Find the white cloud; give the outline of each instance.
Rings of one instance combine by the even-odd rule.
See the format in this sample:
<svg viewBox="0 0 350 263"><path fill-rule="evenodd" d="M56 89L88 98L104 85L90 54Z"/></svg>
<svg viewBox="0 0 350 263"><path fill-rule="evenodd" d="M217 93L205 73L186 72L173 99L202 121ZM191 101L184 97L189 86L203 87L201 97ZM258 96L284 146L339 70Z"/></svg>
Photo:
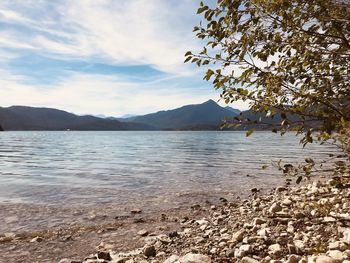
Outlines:
<svg viewBox="0 0 350 263"><path fill-rule="evenodd" d="M185 90L179 91L162 82L153 81L145 83L131 83L115 77L96 75L77 74L59 84L56 84L46 88L21 83L22 76L9 75L7 71L0 71L0 82L1 90L0 105L4 106L19 105L27 105L41 107L50 107L62 109L79 114L96 114L100 113L113 116L119 116L127 113L138 114L143 114L161 110L179 107L187 104L200 103L215 96L213 91L203 94L194 94L189 90Z"/></svg>
<svg viewBox="0 0 350 263"><path fill-rule="evenodd" d="M0 7L1 17L8 22L20 24L33 30L32 34L26 36L26 45L18 34L16 46L12 37L0 31L1 39L10 46L16 48L23 48L31 46L37 47L41 52L50 53L57 53L69 56L88 58L99 58L115 64L149 64L163 71L182 74L188 71L188 66L183 64L184 55L185 51L196 47L197 43L192 32L192 28L196 23L197 18L194 14L198 4L193 1L185 0L181 1L147 0L120 1L106 0L94 1L86 0L77 0L73 1L57 1L48 15L38 19L28 16L24 16L22 12L16 10L16 4ZM37 7L37 11L47 7L47 1L34 1ZM27 1L27 9L34 8L30 6L31 1ZM22 4L21 9L26 7Z"/></svg>

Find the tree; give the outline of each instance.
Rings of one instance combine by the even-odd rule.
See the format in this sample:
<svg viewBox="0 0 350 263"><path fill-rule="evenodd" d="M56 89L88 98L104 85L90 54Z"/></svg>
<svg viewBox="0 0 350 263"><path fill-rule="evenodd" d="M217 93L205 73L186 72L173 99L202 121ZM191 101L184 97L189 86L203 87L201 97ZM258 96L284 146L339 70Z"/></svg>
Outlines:
<svg viewBox="0 0 350 263"><path fill-rule="evenodd" d="M185 62L195 63L199 66L211 66L205 73L204 79L213 82L214 88L222 90L221 98L227 103L239 100L249 101L251 111L263 113L272 118L279 114L282 120L278 129L283 134L289 130L294 130L299 134L303 134L302 144L312 143L315 137L322 142L331 140L341 146L349 159L350 154L348 149L350 120L350 5L348 1L320 0L218 0L216 6L212 7L201 2L197 13L203 15L204 19L194 30L198 38L207 41L202 51L195 52L187 51ZM232 125L238 125L249 121L242 116L233 120ZM298 116L297 120L291 116ZM247 135L252 134L252 129Z"/></svg>

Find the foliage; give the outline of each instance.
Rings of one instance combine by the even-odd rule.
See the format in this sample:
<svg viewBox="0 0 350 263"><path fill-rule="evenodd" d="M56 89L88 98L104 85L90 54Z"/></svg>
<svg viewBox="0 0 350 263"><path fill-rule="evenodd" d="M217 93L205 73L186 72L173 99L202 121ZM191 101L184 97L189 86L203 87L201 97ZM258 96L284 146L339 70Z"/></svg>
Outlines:
<svg viewBox="0 0 350 263"><path fill-rule="evenodd" d="M187 51L185 61L208 67L204 79L212 82L215 88L222 90L221 98L227 103L239 100L248 101L252 111L266 114L268 118L281 117L281 123L277 130L282 134L291 129L304 136L301 142L305 145L313 142L315 138L322 142L331 141L342 147L349 161L350 85L350 4L343 1L329 0L218 0L216 6L212 7L201 2L197 12L205 17L200 25L195 27L196 36L206 42L203 50L197 52ZM237 126L250 121L242 116L231 121ZM248 136L255 130L250 130ZM298 116L297 120L291 116Z"/></svg>

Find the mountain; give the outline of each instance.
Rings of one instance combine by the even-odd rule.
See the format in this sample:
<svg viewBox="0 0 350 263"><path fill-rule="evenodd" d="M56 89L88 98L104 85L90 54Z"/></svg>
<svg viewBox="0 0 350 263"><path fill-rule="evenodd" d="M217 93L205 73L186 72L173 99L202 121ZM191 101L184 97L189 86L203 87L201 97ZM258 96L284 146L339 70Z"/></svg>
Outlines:
<svg viewBox="0 0 350 263"><path fill-rule="evenodd" d="M134 114L124 114L126 115L122 115L122 116L118 118L120 119L124 119L138 116Z"/></svg>
<svg viewBox="0 0 350 263"><path fill-rule="evenodd" d="M219 128L221 121L226 117L231 118L238 115L239 111L231 108L231 109L224 108L220 106L212 100L209 100L201 104L187 105L173 110L161 111L145 115L132 117L130 118L124 119L124 121L130 121L140 123L148 124L157 128L158 129L175 129L179 130L206 129L215 129Z"/></svg>
<svg viewBox="0 0 350 263"><path fill-rule="evenodd" d="M226 106L225 109L229 110L235 113L235 114L239 115L241 111L237 109L233 108L229 106Z"/></svg>
<svg viewBox="0 0 350 263"><path fill-rule="evenodd" d="M115 120L110 120L87 115L88 116L80 116L60 110L49 108L40 108L21 106L13 106L6 108L0 107L0 124L4 130L153 130L154 128L148 124L136 123L133 122L125 123Z"/></svg>
<svg viewBox="0 0 350 263"><path fill-rule="evenodd" d="M103 118L88 115L84 116L80 116L61 110L49 108L40 108L21 106L14 106L6 108L0 106L0 131L2 130L219 130L221 122L225 118L232 118L241 114L245 119L249 119L257 122L257 124L240 126L237 130L246 130L253 127L259 130L271 129L272 126L277 126L282 120L280 115L276 115L274 119L267 118L264 114L258 113L254 113L250 110L241 112L231 107L222 107L212 100L210 100L201 104L187 105L176 109L158 112L140 116L135 116L124 119L111 117ZM296 116L288 115L288 118L293 121L301 120ZM258 124L260 120L264 123L270 123L271 125Z"/></svg>

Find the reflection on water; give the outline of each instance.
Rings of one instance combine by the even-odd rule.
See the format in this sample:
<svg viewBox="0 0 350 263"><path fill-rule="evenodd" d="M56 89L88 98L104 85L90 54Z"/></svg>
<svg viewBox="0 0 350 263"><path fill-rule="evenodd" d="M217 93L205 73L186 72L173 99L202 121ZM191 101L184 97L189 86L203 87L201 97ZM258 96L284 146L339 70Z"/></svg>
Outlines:
<svg viewBox="0 0 350 263"><path fill-rule="evenodd" d="M278 181L281 177L276 170L260 170L262 165L268 164L273 160L283 159L287 161L303 160L307 155L320 158L335 150L323 146L311 145L303 150L301 146L295 143L298 139L291 134L282 137L268 132L258 132L246 139L244 132L164 132L144 132L122 131L120 132L5 132L0 134L0 201L13 203L20 202L40 204L75 205L94 205L111 202L131 202L135 200L146 200L160 195L181 192L221 190L235 192L243 191L257 184L263 187Z"/></svg>

